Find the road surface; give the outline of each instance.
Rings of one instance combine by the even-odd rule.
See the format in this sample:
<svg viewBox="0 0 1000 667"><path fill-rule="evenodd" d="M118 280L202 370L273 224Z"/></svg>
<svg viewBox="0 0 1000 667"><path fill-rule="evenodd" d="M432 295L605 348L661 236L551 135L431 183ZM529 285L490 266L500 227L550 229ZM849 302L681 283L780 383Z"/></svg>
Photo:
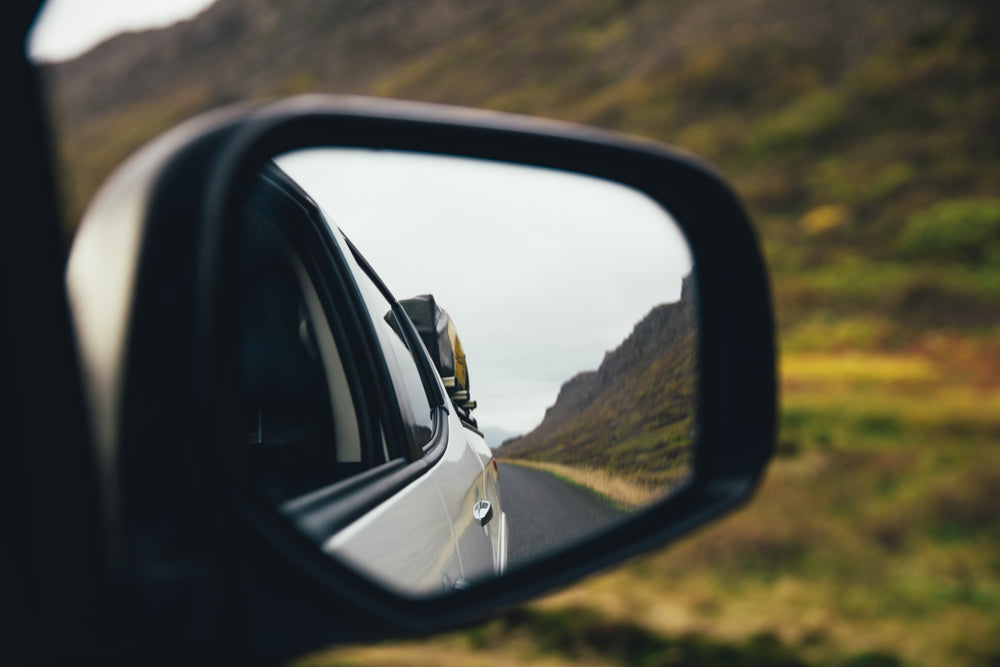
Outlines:
<svg viewBox="0 0 1000 667"><path fill-rule="evenodd" d="M512 569L528 561L591 535L612 523L622 520L629 513L614 507L595 493L565 481L547 472L500 462L499 469L502 505L509 525L508 560Z"/></svg>

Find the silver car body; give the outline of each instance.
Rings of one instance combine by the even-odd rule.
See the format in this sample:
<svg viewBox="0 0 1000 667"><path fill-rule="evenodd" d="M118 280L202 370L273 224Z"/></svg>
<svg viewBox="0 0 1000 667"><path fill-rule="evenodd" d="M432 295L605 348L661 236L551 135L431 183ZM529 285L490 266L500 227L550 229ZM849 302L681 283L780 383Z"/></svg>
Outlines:
<svg viewBox="0 0 1000 667"><path fill-rule="evenodd" d="M449 438L445 453L429 472L416 480L391 498L335 534L323 546L327 553L406 595L426 595L461 588L471 582L505 572L507 561L507 519L501 508L497 475L488 446L480 435L464 426L455 414L449 414ZM483 526L473 515L478 501L486 499L494 509L494 516Z"/></svg>
<svg viewBox="0 0 1000 667"><path fill-rule="evenodd" d="M454 406L449 406L446 449L429 470L383 502L325 540L323 547L325 552L404 595L431 595L462 588L475 581L496 576L507 570L508 520L502 510L497 469L492 452L480 432L460 418ZM351 252L338 230L333 234L346 256ZM477 517L476 510L482 508L481 501L488 501L490 510L485 517ZM414 354L428 355L425 347L420 343L414 347ZM442 396L448 395L439 376L434 376Z"/></svg>

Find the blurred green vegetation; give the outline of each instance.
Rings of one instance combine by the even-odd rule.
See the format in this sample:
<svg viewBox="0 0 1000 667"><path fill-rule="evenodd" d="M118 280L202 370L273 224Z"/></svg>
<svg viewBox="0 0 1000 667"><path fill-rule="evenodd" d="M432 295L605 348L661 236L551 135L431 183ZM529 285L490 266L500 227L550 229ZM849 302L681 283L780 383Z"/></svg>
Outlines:
<svg viewBox="0 0 1000 667"><path fill-rule="evenodd" d="M339 649L302 659L308 665L623 664L994 665L1000 663L1000 194L1000 51L998 5L986 2L821 3L800 13L782 3L762 3L776 13L759 16L735 2L699 14L696 2L557 0L546 3L514 2L479 25L378 70L348 89L323 74L323 47L313 48L314 62L235 95L238 77L165 86L107 112L71 122L67 113L56 113L68 230L104 174L143 141L197 110L233 98L321 90L356 92L479 106L582 122L665 141L702 155L731 179L756 223L772 275L781 346L782 408L778 455L752 504L675 545L475 628L428 640Z"/></svg>
<svg viewBox="0 0 1000 667"><path fill-rule="evenodd" d="M944 201L911 216L899 239L900 250L904 257L922 260L973 265L1000 265L1000 198L962 199Z"/></svg>

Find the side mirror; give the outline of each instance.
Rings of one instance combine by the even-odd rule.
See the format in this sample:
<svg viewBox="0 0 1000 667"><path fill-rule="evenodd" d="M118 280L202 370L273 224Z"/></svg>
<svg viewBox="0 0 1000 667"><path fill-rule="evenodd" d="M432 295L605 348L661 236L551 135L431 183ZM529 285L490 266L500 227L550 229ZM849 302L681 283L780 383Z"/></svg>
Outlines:
<svg viewBox="0 0 1000 667"><path fill-rule="evenodd" d="M141 149L110 178L83 217L66 275L103 481L109 568L136 618L198 613L195 631L209 637L236 626L261 654L290 655L333 641L435 631L463 624L676 538L749 499L773 450L776 406L773 325L765 270L750 222L726 183L699 160L662 146L570 125L508 115L385 100L310 96L204 114ZM463 326L461 343L453 320L429 297L398 301L396 294L435 294ZM631 489L625 501L607 490L612 483ZM477 372L472 395L466 357Z"/></svg>
<svg viewBox="0 0 1000 667"><path fill-rule="evenodd" d="M456 408L471 411L476 407L476 402L470 399L470 377L465 355L456 327L449 314L439 306L432 295L426 294L399 301L401 305L413 323L449 395L455 403Z"/></svg>

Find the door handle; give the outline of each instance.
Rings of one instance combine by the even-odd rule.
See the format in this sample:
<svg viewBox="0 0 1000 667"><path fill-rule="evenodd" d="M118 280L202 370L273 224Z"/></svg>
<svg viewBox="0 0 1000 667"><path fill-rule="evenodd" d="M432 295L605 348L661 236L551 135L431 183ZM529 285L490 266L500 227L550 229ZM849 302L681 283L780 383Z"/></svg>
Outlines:
<svg viewBox="0 0 1000 667"><path fill-rule="evenodd" d="M485 500L479 500L475 505L473 509L473 518L479 522L481 526L485 526L493 517L492 507L489 501Z"/></svg>

